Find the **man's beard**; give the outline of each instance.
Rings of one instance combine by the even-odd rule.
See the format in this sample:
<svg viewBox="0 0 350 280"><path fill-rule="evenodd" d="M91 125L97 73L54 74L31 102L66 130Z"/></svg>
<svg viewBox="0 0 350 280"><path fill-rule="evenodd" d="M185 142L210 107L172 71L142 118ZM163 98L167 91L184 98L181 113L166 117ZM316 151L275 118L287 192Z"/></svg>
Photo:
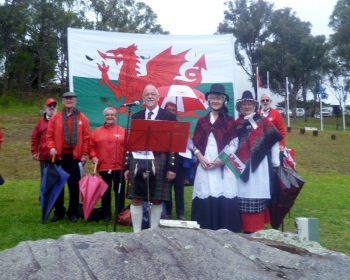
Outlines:
<svg viewBox="0 0 350 280"><path fill-rule="evenodd" d="M50 117L55 114L57 113L57 106L53 111L48 108L47 107L45 111L47 115L49 117Z"/></svg>

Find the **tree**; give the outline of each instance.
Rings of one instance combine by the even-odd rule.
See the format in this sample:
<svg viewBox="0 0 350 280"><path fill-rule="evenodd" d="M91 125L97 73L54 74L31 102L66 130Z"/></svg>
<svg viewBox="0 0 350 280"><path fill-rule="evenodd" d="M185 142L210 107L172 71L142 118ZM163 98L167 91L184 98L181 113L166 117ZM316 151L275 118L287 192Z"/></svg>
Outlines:
<svg viewBox="0 0 350 280"><path fill-rule="evenodd" d="M156 23L157 19L157 15L152 10L149 6L142 2L136 2L133 0L127 0L123 1L117 0L91 0L87 8L92 11L95 17L94 21L94 28L98 30L113 31L121 32L138 33L168 34L169 32L164 31L160 25Z"/></svg>
<svg viewBox="0 0 350 280"><path fill-rule="evenodd" d="M224 21L220 23L217 32L220 34L232 33L236 40L234 46L236 60L238 65L242 67L242 68L248 76L254 88L256 89L256 67L259 66L261 58L260 49L264 45L266 40L270 35L269 31L267 28L273 12L273 4L267 2L263 0L254 1L240 0L229 1L224 4L228 6L228 10L224 12ZM257 96L257 91L254 92Z"/></svg>
<svg viewBox="0 0 350 280"><path fill-rule="evenodd" d="M26 87L39 89L45 84L53 80L60 82L61 91L65 91L68 86L68 70L67 31L69 27L140 33L169 34L165 32L160 25L156 23L157 17L150 7L143 3L132 0L92 0L88 1L74 0L17 0L15 1L5 1L4 5L0 5L0 65L2 69L3 91L9 88L23 89ZM95 15L95 21L86 15L92 11Z"/></svg>
<svg viewBox="0 0 350 280"><path fill-rule="evenodd" d="M313 83L312 77L315 72L320 72L326 56L328 48L325 42L325 36L317 36L315 37L310 34L311 26L310 22L302 22L289 7L274 12L268 28L271 35L261 50L261 70L265 69L269 71L272 78L270 84L271 90L285 96L286 80L288 76L288 89L290 96L291 108L295 109L298 95L302 90L302 98L305 105L307 91L310 87L310 83ZM293 115L295 118L295 110L293 110Z"/></svg>
<svg viewBox="0 0 350 280"><path fill-rule="evenodd" d="M13 1L11 4L8 0L4 5L0 5L0 58L3 63L3 84L1 92L5 92L9 86L9 76L10 78L9 68L11 57L16 51L22 48L23 44L25 44L25 39L27 28L26 22L27 20L27 13L28 5L27 1ZM17 20L20 18L22 20Z"/></svg>
<svg viewBox="0 0 350 280"><path fill-rule="evenodd" d="M334 57L336 57L338 61L337 62L344 76L349 76L350 68L350 0L338 0L336 5L330 18L329 26L334 30L334 34L330 36L330 42L334 49Z"/></svg>

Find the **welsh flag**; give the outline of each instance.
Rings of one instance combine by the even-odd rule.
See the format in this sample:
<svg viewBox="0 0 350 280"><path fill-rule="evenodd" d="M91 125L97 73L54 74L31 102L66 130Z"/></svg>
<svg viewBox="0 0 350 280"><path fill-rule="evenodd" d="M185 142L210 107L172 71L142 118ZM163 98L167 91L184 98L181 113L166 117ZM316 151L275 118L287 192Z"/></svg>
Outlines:
<svg viewBox="0 0 350 280"><path fill-rule="evenodd" d="M221 161L224 162L227 167L232 171L236 178L239 178L244 170L245 169L245 165L242 162L231 150L227 144L221 152L220 152L219 156L218 156Z"/></svg>
<svg viewBox="0 0 350 280"><path fill-rule="evenodd" d="M128 113L126 108L120 105L140 100L141 105L130 108L132 114L142 109L142 95L144 87L151 83L158 88L174 85L180 85L189 87L203 93L198 98L205 100L204 94L208 91L213 83L220 83L224 85L226 93L231 97L228 106L230 115L234 117L234 86L233 82L235 62L234 57L234 45L232 35L188 36L155 35L147 34L133 34L68 28L68 51L69 79L70 91L77 93L77 108L87 115L92 128L102 125L104 121L102 113L106 107L112 106L118 110L118 124L125 127L127 125ZM179 115L177 120L191 122L191 133L194 129L198 118L208 113L205 109L187 112L183 116Z"/></svg>

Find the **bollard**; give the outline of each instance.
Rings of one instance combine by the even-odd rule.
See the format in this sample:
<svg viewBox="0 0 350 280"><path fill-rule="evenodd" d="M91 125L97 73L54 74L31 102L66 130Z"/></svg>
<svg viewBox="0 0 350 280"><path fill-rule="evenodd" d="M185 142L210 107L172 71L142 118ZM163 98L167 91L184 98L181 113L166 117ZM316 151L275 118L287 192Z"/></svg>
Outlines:
<svg viewBox="0 0 350 280"><path fill-rule="evenodd" d="M331 139L334 140L336 140L336 135L331 135Z"/></svg>
<svg viewBox="0 0 350 280"><path fill-rule="evenodd" d="M287 132L291 133L289 132L291 132L291 127L287 127Z"/></svg>
<svg viewBox="0 0 350 280"><path fill-rule="evenodd" d="M302 239L307 240L319 242L319 220L316 218L310 218L300 217L295 219L295 224L296 230L298 235L300 235Z"/></svg>
<svg viewBox="0 0 350 280"><path fill-rule="evenodd" d="M314 130L316 131L313 131L313 136L318 136L318 130Z"/></svg>
<svg viewBox="0 0 350 280"><path fill-rule="evenodd" d="M300 129L300 134L305 134L305 129L303 128Z"/></svg>

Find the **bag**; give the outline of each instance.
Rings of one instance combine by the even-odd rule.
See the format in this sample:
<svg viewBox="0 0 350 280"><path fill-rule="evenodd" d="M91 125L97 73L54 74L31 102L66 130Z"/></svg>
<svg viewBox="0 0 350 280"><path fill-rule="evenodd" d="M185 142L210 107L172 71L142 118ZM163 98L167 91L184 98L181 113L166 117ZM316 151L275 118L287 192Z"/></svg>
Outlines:
<svg viewBox="0 0 350 280"><path fill-rule="evenodd" d="M118 219L117 220L118 224L122 225L127 226L131 225L131 220L130 205L128 206L122 210L122 212L118 215Z"/></svg>
<svg viewBox="0 0 350 280"><path fill-rule="evenodd" d="M5 181L0 173L0 185L3 185Z"/></svg>
<svg viewBox="0 0 350 280"><path fill-rule="evenodd" d="M144 201L142 205L143 207L143 214L142 225L142 229L146 229L150 227L149 215L148 206L148 202L146 201ZM166 219L167 217L166 210L166 206L164 202L162 204L162 210L161 219Z"/></svg>
<svg viewBox="0 0 350 280"><path fill-rule="evenodd" d="M147 173L149 177L149 181L150 185L154 185L155 181L155 169L154 160L139 159L136 164L134 172L135 176L134 183L134 191L136 195L141 196L146 196L147 194Z"/></svg>

